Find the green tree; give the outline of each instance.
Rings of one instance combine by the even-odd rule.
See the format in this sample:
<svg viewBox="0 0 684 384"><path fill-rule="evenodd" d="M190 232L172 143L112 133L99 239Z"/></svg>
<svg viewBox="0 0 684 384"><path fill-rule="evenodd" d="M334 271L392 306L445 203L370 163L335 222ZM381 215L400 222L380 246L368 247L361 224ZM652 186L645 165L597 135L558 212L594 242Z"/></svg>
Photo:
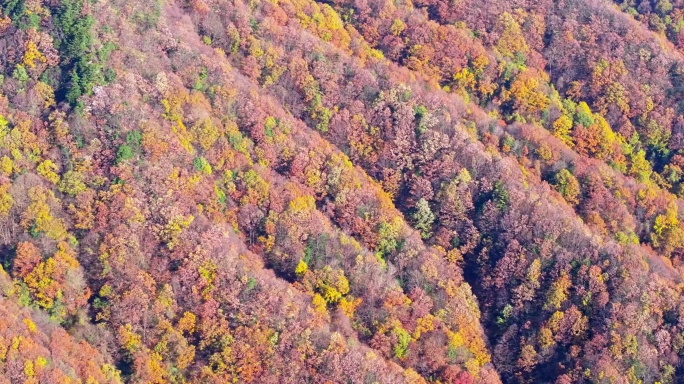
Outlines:
<svg viewBox="0 0 684 384"><path fill-rule="evenodd" d="M405 330L399 326L394 329L394 333L397 338L397 342L394 348L394 354L396 358L401 358L405 356L408 352L408 346L411 340L410 334Z"/></svg>
<svg viewBox="0 0 684 384"><path fill-rule="evenodd" d="M120 146L117 152L117 156L116 163L119 164L125 161L132 159L134 156L134 154L132 149L129 145L125 144L121 146Z"/></svg>
<svg viewBox="0 0 684 384"><path fill-rule="evenodd" d="M423 239L427 239L431 237L432 233L431 231L435 216L430 207L428 201L422 198L416 203L416 211L413 216L415 224L415 228L420 231Z"/></svg>
<svg viewBox="0 0 684 384"><path fill-rule="evenodd" d="M509 195L508 191L502 182L500 180L495 182L494 186L494 190L492 196L494 202L499 210L505 210L509 205Z"/></svg>
<svg viewBox="0 0 684 384"><path fill-rule="evenodd" d="M668 0L658 0L656 4L656 8L655 6L656 11L660 16L664 17L668 14L673 10L673 6L671 2Z"/></svg>
<svg viewBox="0 0 684 384"><path fill-rule="evenodd" d="M589 107L586 102L580 102L577 108L577 112L575 116L575 121L583 126L587 128L593 125L595 122L593 115Z"/></svg>
<svg viewBox="0 0 684 384"><path fill-rule="evenodd" d="M60 66L63 72L67 74L68 83L62 85L62 89L57 93L62 95L67 102L73 106L77 105L80 96L90 94L93 86L103 81L100 67L96 62L96 56L92 49L93 38L92 33L92 27L94 23L92 16L83 14L83 0L63 0L53 11L53 21L59 33L55 37L55 47L59 49L62 60Z"/></svg>

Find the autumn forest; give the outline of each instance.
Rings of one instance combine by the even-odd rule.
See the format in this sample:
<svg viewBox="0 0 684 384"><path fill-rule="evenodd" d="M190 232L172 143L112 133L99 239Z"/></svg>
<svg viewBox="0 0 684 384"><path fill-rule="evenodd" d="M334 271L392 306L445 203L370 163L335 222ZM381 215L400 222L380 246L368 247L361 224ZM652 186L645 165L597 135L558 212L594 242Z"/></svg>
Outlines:
<svg viewBox="0 0 684 384"><path fill-rule="evenodd" d="M77 383L411 383L466 384L526 383L684 384L684 0L109 0L0 0L0 384Z"/></svg>

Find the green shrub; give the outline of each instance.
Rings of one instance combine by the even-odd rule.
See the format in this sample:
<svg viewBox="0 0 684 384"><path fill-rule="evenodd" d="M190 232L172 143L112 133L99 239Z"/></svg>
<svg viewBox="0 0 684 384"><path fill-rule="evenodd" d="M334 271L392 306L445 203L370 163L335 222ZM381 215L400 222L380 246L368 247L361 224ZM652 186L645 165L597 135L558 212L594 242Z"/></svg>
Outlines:
<svg viewBox="0 0 684 384"><path fill-rule="evenodd" d="M195 169L200 172L207 174L211 174L212 172L212 168L208 161L203 157L196 157L193 162Z"/></svg>
<svg viewBox="0 0 684 384"><path fill-rule="evenodd" d="M407 331L400 327L394 328L394 332L397 337L397 343L394 347L394 354L396 358L401 358L405 356L408 352L408 346L411 340L411 336Z"/></svg>
<svg viewBox="0 0 684 384"><path fill-rule="evenodd" d="M134 153L132 149L129 145L125 144L118 148L116 163L119 164L123 162L131 159L134 157Z"/></svg>

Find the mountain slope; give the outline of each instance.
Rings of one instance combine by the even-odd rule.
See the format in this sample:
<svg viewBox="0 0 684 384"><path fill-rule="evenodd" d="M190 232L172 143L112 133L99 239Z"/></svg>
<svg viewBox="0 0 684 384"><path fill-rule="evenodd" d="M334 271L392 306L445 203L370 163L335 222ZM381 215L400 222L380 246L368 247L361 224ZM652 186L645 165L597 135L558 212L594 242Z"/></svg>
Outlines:
<svg viewBox="0 0 684 384"><path fill-rule="evenodd" d="M284 0L272 1L57 1L47 2L16 0L3 3L0 36L2 72L0 107L0 233L7 338L34 333L41 353L0 358L0 370L11 380L42 380L62 374L77 380L147 383L176 382L446 383L549 382L677 382L684 339L681 263L684 229L680 221L677 74L681 53L609 2L397 2ZM58 337L69 352L78 344L97 355L94 365L82 366L73 353L55 351ZM37 360L50 351L52 361Z"/></svg>

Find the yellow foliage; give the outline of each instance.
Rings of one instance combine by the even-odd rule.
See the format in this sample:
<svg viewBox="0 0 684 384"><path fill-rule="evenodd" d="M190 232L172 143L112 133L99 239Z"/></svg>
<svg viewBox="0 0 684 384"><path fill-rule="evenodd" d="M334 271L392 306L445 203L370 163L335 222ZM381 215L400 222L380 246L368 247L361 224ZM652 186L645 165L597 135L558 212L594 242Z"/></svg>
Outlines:
<svg viewBox="0 0 684 384"><path fill-rule="evenodd" d="M453 348L457 348L463 345L464 345L464 340L460 332L454 332L448 331L449 341L449 347Z"/></svg>
<svg viewBox="0 0 684 384"><path fill-rule="evenodd" d="M489 60L486 55L482 54L483 55L479 55L472 59L471 64L476 74L481 74L486 68L489 64Z"/></svg>
<svg viewBox="0 0 684 384"><path fill-rule="evenodd" d="M676 204L671 203L666 212L666 214L657 216L653 227L654 233L658 236L662 236L666 230L678 226L679 222L678 223L677 213L678 209Z"/></svg>
<svg viewBox="0 0 684 384"><path fill-rule="evenodd" d="M34 365L32 361L29 360L24 363L24 374L29 378L31 378L36 375L35 374Z"/></svg>
<svg viewBox="0 0 684 384"><path fill-rule="evenodd" d="M0 113L0 139L4 139L5 136L9 133L8 128L8 122L6 118L2 115Z"/></svg>
<svg viewBox="0 0 684 384"><path fill-rule="evenodd" d="M169 120L174 121L180 120L183 116L182 107L183 103L187 102L189 97L188 93L184 90L183 90L177 94L173 93L168 94L165 98L160 101L165 110L164 117Z"/></svg>
<svg viewBox="0 0 684 384"><path fill-rule="evenodd" d="M574 145L573 141L570 135L572 128L572 119L565 115L561 115L553 124L553 135L560 139L567 145L572 148Z"/></svg>
<svg viewBox="0 0 684 384"><path fill-rule="evenodd" d="M229 121L225 127L226 134L230 143L235 150L243 155L250 160L249 147L250 140L243 137L237 126L235 122Z"/></svg>
<svg viewBox="0 0 684 384"><path fill-rule="evenodd" d="M179 321L178 326L179 331L182 332L193 333L195 328L196 320L196 316L191 312L186 311L183 316Z"/></svg>
<svg viewBox="0 0 684 384"><path fill-rule="evenodd" d="M9 157L5 156L3 156L0 160L0 172L1 172L6 176L10 176L14 168L14 163Z"/></svg>
<svg viewBox="0 0 684 384"><path fill-rule="evenodd" d="M41 96L44 101L43 108L48 108L56 105L55 102L55 97L53 88L49 85L39 80L34 87L34 90Z"/></svg>
<svg viewBox="0 0 684 384"><path fill-rule="evenodd" d="M217 266L210 260L205 262L198 267L198 273L202 279L204 283L205 287L202 291L202 295L206 298L208 298L210 293L214 287L213 283L216 277Z"/></svg>
<svg viewBox="0 0 684 384"><path fill-rule="evenodd" d="M450 250L449 250L446 255L446 259L451 263L459 263L463 261L463 256L460 251L459 249L455 248Z"/></svg>
<svg viewBox="0 0 684 384"><path fill-rule="evenodd" d="M559 309L562 303L567 299L568 289L572 286L572 282L567 274L563 273L551 286L550 290L548 292L546 302L543 309Z"/></svg>
<svg viewBox="0 0 684 384"><path fill-rule="evenodd" d="M317 293L315 293L312 300L312 304L313 306L316 311L322 314L326 314L327 313L326 302L324 298L320 295Z"/></svg>
<svg viewBox="0 0 684 384"><path fill-rule="evenodd" d="M74 252L66 243L62 242L58 244L58 251L50 258L42 262L32 270L23 280L32 294L37 304L41 307L48 309L52 308L56 299L60 299L62 295L62 282L59 280L63 280L69 270L75 270L79 268L79 264L75 257Z"/></svg>
<svg viewBox="0 0 684 384"><path fill-rule="evenodd" d="M12 150L11 148L11 154L14 159L14 160L19 161L23 159L23 155L21 153L17 148L13 148Z"/></svg>
<svg viewBox="0 0 684 384"><path fill-rule="evenodd" d="M35 333L37 329L35 323L29 318L25 318L24 317L23 322L27 327L27 328L31 333Z"/></svg>
<svg viewBox="0 0 684 384"><path fill-rule="evenodd" d="M552 159L553 158L553 154L550 148L547 143L543 142L540 146L536 151L537 155L539 155L543 160L548 161Z"/></svg>
<svg viewBox="0 0 684 384"><path fill-rule="evenodd" d="M502 99L504 102L509 101L513 102L515 109L523 113L536 113L544 110L551 104L549 99L541 88L541 85L535 74L526 72L516 77L509 90L502 91Z"/></svg>
<svg viewBox="0 0 684 384"><path fill-rule="evenodd" d="M213 123L210 118L205 118L196 123L192 128L191 132L195 141L199 142L200 145L205 151L212 147L216 141L220 137L220 133L216 126Z"/></svg>
<svg viewBox="0 0 684 384"><path fill-rule="evenodd" d="M37 145L37 136L30 131L31 120L24 120L19 122L10 130L0 131L0 137L4 137L4 146L9 149L12 156L16 161L23 159L22 149L26 153L32 162L38 162L36 156L40 153L40 149Z"/></svg>
<svg viewBox="0 0 684 384"><path fill-rule="evenodd" d="M354 298L350 296L341 299L339 303L340 308L348 317L352 318L356 309L361 303L362 299L358 298Z"/></svg>
<svg viewBox="0 0 684 384"><path fill-rule="evenodd" d="M539 345L543 348L545 348L551 346L555 343L552 331L548 328L543 326L540 330L538 338L539 338Z"/></svg>
<svg viewBox="0 0 684 384"><path fill-rule="evenodd" d="M289 206L289 211L293 217L301 220L305 220L309 218L311 214L311 212L315 210L315 201L313 197L308 195L304 196L299 196L290 201Z"/></svg>
<svg viewBox="0 0 684 384"><path fill-rule="evenodd" d="M23 63L30 68L35 68L35 64L34 61L37 60L45 64L47 61L46 57L39 51L34 41L29 41L26 48L23 58Z"/></svg>
<svg viewBox="0 0 684 384"><path fill-rule="evenodd" d="M306 273L308 269L307 263L304 260L300 259L295 269L295 274L298 276L300 276Z"/></svg>
<svg viewBox="0 0 684 384"><path fill-rule="evenodd" d="M57 184L60 180L59 175L55 172L59 168L49 159L42 162L38 165L37 170L38 174L44 177L48 180L53 184Z"/></svg>
<svg viewBox="0 0 684 384"><path fill-rule="evenodd" d="M8 350L7 340L3 337L0 337L0 362L4 362L6 358Z"/></svg>
<svg viewBox="0 0 684 384"><path fill-rule="evenodd" d="M14 199L13 198L8 191L10 184L0 185L0 215L6 216L9 212L11 208L14 203Z"/></svg>
<svg viewBox="0 0 684 384"><path fill-rule="evenodd" d="M195 345L188 345L183 347L181 352L176 360L176 363L179 369L185 369L191 364L194 359L195 355Z"/></svg>
<svg viewBox="0 0 684 384"><path fill-rule="evenodd" d="M84 180L84 176L82 173L71 170L64 174L63 178L59 184L59 190L71 196L75 196L87 190Z"/></svg>
<svg viewBox="0 0 684 384"><path fill-rule="evenodd" d="M337 289L341 294L345 295L350 292L349 291L349 283L342 270L340 269L339 268L337 278L334 283L335 283Z"/></svg>
<svg viewBox="0 0 684 384"><path fill-rule="evenodd" d="M339 302L343 295L346 295L349 291L349 285L348 281L344 275L344 271L340 269L333 270L331 267L327 266L317 272L318 276L317 286L326 302L332 304Z"/></svg>
<svg viewBox="0 0 684 384"><path fill-rule="evenodd" d="M282 50L280 51L270 46L266 50L264 57L262 59L264 66L266 70L263 75L263 87L276 83L282 74L287 70L286 66L279 65L278 62L279 56L282 56Z"/></svg>
<svg viewBox="0 0 684 384"><path fill-rule="evenodd" d="M598 115L594 115L594 118L597 124L600 136L599 147L596 156L600 159L607 159L613 152L614 145L617 141L617 137L610 127L607 121L602 116Z"/></svg>
<svg viewBox="0 0 684 384"><path fill-rule="evenodd" d="M250 45L249 51L250 55L258 59L262 57L264 54L264 52L261 46L261 41L250 35L249 40L249 47Z"/></svg>
<svg viewBox="0 0 684 384"><path fill-rule="evenodd" d="M487 352L487 348L482 338L473 335L465 340L468 348L474 356L476 361L482 366L491 361L491 357Z"/></svg>
<svg viewBox="0 0 684 384"><path fill-rule="evenodd" d="M41 368L45 367L46 366L48 362L47 359L41 356L39 356L36 360L35 365L36 367Z"/></svg>
<svg viewBox="0 0 684 384"><path fill-rule="evenodd" d="M416 330L415 328L413 335L412 334L413 339L418 340L423 333L431 331L434 329L434 323L435 317L431 314L427 314L417 320Z"/></svg>
<svg viewBox="0 0 684 384"><path fill-rule="evenodd" d="M240 174L240 178L243 180L247 187L247 192L244 198L249 202L263 204L268 201L270 186L268 182L264 180L261 176L252 169L248 171Z"/></svg>
<svg viewBox="0 0 684 384"><path fill-rule="evenodd" d="M211 165L206 158L202 157L198 157L194 159L194 164L195 170L196 170L204 174L211 175L213 172Z"/></svg>
<svg viewBox="0 0 684 384"><path fill-rule="evenodd" d="M497 50L504 56L511 58L513 58L520 53L528 53L529 49L519 24L510 13L505 12L500 15L497 26L501 31L499 39L496 46Z"/></svg>
<svg viewBox="0 0 684 384"><path fill-rule="evenodd" d="M394 19L392 24L390 28L390 31L394 36L398 36L404 31L406 27L402 20L398 19Z"/></svg>
<svg viewBox="0 0 684 384"><path fill-rule="evenodd" d="M106 363L102 365L101 370L105 377L113 382L121 382L120 375L119 371L113 366Z"/></svg>
<svg viewBox="0 0 684 384"><path fill-rule="evenodd" d="M607 86L605 92L605 96L599 101L603 101L606 104L615 104L620 110L624 114L629 114L630 110L629 99L626 94L626 91L623 85L620 82L616 81ZM649 97L646 102L646 107L647 111L652 110L654 105L652 99Z"/></svg>
<svg viewBox="0 0 684 384"><path fill-rule="evenodd" d="M141 336L135 333L132 328L131 324L127 324L124 326L120 326L118 331L119 335L119 339L123 348L131 353L137 350L141 345Z"/></svg>
<svg viewBox="0 0 684 384"><path fill-rule="evenodd" d="M320 288L323 294L323 296L326 302L331 303L337 303L342 297L342 295L338 290L331 286L326 284L322 284L321 283Z"/></svg>
<svg viewBox="0 0 684 384"><path fill-rule="evenodd" d="M103 285L99 292L99 296L105 298L109 297L113 292L113 288L108 284L104 284L106 285Z"/></svg>
<svg viewBox="0 0 684 384"><path fill-rule="evenodd" d="M169 94L166 98L161 100L161 102L165 109L164 117L172 122L172 130L177 136L181 145L185 148L188 153L192 154L196 153L191 143L191 137L186 128L183 122L183 116L182 105L189 101L189 96L186 91L182 90L179 94Z"/></svg>
<svg viewBox="0 0 684 384"><path fill-rule="evenodd" d="M384 57L382 51L375 49L370 49L369 52L369 56L376 59L383 59Z"/></svg>
<svg viewBox="0 0 684 384"><path fill-rule="evenodd" d="M527 274L526 276L529 282L534 283L538 286L539 284L539 279L541 275L541 263L539 258L537 258L533 260L528 269Z"/></svg>
<svg viewBox="0 0 684 384"><path fill-rule="evenodd" d="M67 232L64 223L62 219L52 217L49 203L56 202L53 192L40 187L34 187L28 190L28 195L31 200L31 202L22 216L21 222L25 229L31 229L32 232L37 233L43 232L52 239L60 241L66 238Z"/></svg>
<svg viewBox="0 0 684 384"><path fill-rule="evenodd" d="M168 249L172 250L177 244L179 237L183 230L189 227L194 220L194 216L190 215L188 217L184 217L181 215L177 215L170 220L162 230L160 234L162 241L166 242Z"/></svg>
<svg viewBox="0 0 684 384"><path fill-rule="evenodd" d="M269 236L260 236L256 239L264 246L266 251L269 252L272 250L275 245L275 236L271 235L267 235Z"/></svg>
<svg viewBox="0 0 684 384"><path fill-rule="evenodd" d="M415 370L411 368L407 368L404 372L404 378L406 379L406 383L411 384L425 383L425 379L418 374Z"/></svg>
<svg viewBox="0 0 684 384"><path fill-rule="evenodd" d="M23 337L21 336L17 336L12 339L11 348L13 350L18 350L18 349L20 345L23 340Z"/></svg>
<svg viewBox="0 0 684 384"><path fill-rule="evenodd" d="M661 248L666 254L669 254L677 248L684 246L684 231L679 224L678 215L678 207L675 202L670 202L666 211L665 214L661 214L656 217L651 235L651 241L653 246Z"/></svg>
<svg viewBox="0 0 684 384"><path fill-rule="evenodd" d="M464 68L457 72L453 75L453 79L458 86L463 89L471 89L471 90L475 89L476 83L475 74L467 68Z"/></svg>
<svg viewBox="0 0 684 384"><path fill-rule="evenodd" d="M477 377L479 376L480 369L480 365L476 359L468 359L470 360L466 361L464 365L466 369L472 376Z"/></svg>
<svg viewBox="0 0 684 384"><path fill-rule="evenodd" d="M552 314L552 315L547 322L547 325L552 332L558 332L560 329L560 324L564 317L564 313L561 311L557 311Z"/></svg>
<svg viewBox="0 0 684 384"><path fill-rule="evenodd" d="M147 360L147 363L145 367L145 375L148 379L147 383L154 384L162 384L168 382L165 379L166 373L162 365L162 358L157 352L152 352Z"/></svg>

